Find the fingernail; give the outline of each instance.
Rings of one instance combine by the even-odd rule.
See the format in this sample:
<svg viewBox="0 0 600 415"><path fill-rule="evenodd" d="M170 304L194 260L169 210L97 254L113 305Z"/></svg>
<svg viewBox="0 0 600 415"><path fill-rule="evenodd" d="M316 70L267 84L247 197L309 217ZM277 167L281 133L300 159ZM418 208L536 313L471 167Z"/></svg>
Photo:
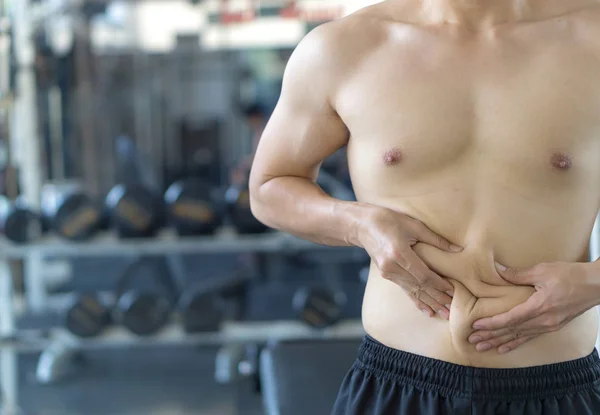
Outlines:
<svg viewBox="0 0 600 415"><path fill-rule="evenodd" d="M447 294L451 297L453 297L454 294L453 291L446 291L446 295Z"/></svg>
<svg viewBox="0 0 600 415"><path fill-rule="evenodd" d="M483 339L479 336L472 336L469 340L470 343L475 344L481 342Z"/></svg>
<svg viewBox="0 0 600 415"><path fill-rule="evenodd" d="M449 320L449 314L447 310L443 309L442 309L438 311L438 314L442 317L447 320Z"/></svg>
<svg viewBox="0 0 600 415"><path fill-rule="evenodd" d="M476 323L478 322L474 323L472 327L476 330L480 330L484 329L484 326L480 323Z"/></svg>
<svg viewBox="0 0 600 415"><path fill-rule="evenodd" d="M452 244L450 246L450 250L453 252L460 252L464 249L462 247Z"/></svg>
<svg viewBox="0 0 600 415"><path fill-rule="evenodd" d="M424 309L420 310L428 317L431 317L431 315L429 311Z"/></svg>
<svg viewBox="0 0 600 415"><path fill-rule="evenodd" d="M506 271L507 268L506 267L502 265L497 262L495 262L495 264L496 268L500 271Z"/></svg>
<svg viewBox="0 0 600 415"><path fill-rule="evenodd" d="M503 346L499 348L499 353L504 354L504 353L508 353L510 350L510 348L505 346Z"/></svg>
<svg viewBox="0 0 600 415"><path fill-rule="evenodd" d="M446 304L445 307L449 310L451 310L451 304Z"/></svg>
<svg viewBox="0 0 600 415"><path fill-rule="evenodd" d="M488 350L491 349L492 346L491 345L487 343L484 343L476 347L479 352L483 352Z"/></svg>

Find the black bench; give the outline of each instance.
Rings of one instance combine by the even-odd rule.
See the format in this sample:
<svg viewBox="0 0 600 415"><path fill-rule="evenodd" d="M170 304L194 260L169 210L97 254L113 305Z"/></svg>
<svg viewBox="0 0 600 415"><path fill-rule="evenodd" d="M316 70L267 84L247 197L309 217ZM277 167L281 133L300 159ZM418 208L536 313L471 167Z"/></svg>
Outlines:
<svg viewBox="0 0 600 415"><path fill-rule="evenodd" d="M270 344L262 351L260 359L260 377L265 413L269 415L326 415L330 413L334 402L344 377L352 365L356 358L361 339L352 340L335 340L287 341Z"/></svg>

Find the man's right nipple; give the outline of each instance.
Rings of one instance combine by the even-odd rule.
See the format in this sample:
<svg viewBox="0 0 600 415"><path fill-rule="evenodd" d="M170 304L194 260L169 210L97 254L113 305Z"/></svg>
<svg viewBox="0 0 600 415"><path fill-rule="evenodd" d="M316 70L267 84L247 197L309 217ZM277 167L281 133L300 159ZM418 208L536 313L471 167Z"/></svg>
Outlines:
<svg viewBox="0 0 600 415"><path fill-rule="evenodd" d="M401 151L397 148L393 148L388 150L383 154L383 161L386 166L393 166L399 164L402 160L403 159L403 155Z"/></svg>

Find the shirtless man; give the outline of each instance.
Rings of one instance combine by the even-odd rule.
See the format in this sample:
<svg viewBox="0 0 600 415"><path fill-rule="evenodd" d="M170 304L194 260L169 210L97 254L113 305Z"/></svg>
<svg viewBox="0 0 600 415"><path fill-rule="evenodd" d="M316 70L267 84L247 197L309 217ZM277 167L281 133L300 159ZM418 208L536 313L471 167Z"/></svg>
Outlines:
<svg viewBox="0 0 600 415"><path fill-rule="evenodd" d="M325 245L357 245L369 252L372 262L363 304L363 321L367 336L337 398L333 414L480 414L600 414L600 360L594 347L599 319L594 306L600 303L600 264L587 262L587 244L600 204L600 5L594 0L389 0L313 30L297 48L287 67L280 101L262 136L251 175L251 201L254 215L270 226ZM344 202L330 198L314 184L322 160L346 144L351 175L358 202Z"/></svg>

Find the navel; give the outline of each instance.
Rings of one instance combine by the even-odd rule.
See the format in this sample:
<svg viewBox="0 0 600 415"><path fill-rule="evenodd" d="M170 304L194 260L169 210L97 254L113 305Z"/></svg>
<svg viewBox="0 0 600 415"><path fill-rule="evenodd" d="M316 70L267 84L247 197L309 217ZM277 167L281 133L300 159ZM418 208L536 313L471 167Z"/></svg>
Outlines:
<svg viewBox="0 0 600 415"><path fill-rule="evenodd" d="M396 165L402 161L403 157L403 155L401 151L397 148L393 148L388 150L383 154L383 161L385 165L390 166Z"/></svg>
<svg viewBox="0 0 600 415"><path fill-rule="evenodd" d="M554 153L551 157L550 162L553 167L559 170L569 170L572 166L572 159L571 155L564 153Z"/></svg>

